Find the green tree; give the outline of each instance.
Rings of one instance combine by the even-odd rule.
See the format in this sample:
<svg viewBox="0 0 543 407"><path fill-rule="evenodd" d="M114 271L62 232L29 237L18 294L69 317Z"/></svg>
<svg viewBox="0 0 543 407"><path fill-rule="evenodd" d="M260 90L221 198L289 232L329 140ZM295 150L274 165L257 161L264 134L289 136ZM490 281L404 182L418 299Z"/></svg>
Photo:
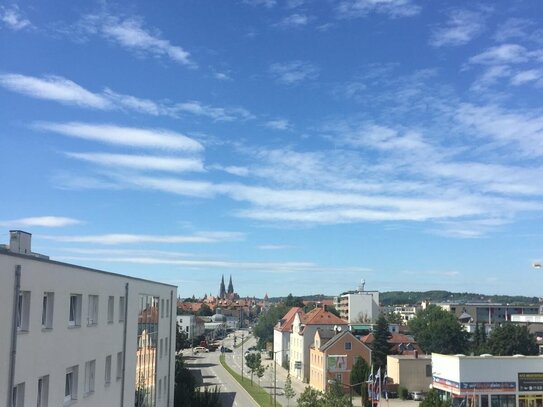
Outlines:
<svg viewBox="0 0 543 407"><path fill-rule="evenodd" d="M353 366L351 370L350 377L350 384L365 383L368 379L370 372L370 368L365 360L361 357L357 357ZM357 394L362 396L364 400L368 400L367 391L367 387L364 385L358 385L353 387L353 391Z"/></svg>
<svg viewBox="0 0 543 407"><path fill-rule="evenodd" d="M323 407L323 393L308 386L307 386L304 391L300 396L297 401L297 407Z"/></svg>
<svg viewBox="0 0 543 407"><path fill-rule="evenodd" d="M405 321L403 320L401 315L397 313L395 313L391 311L392 312L388 312L385 316L386 319L389 324L395 324L404 325Z"/></svg>
<svg viewBox="0 0 543 407"><path fill-rule="evenodd" d="M261 314L257 323L253 329L253 333L258 339L258 348L265 348L266 342L273 342L273 328L282 317L288 312L289 308L282 304L270 307L267 311Z"/></svg>
<svg viewBox="0 0 543 407"><path fill-rule="evenodd" d="M190 344L188 340L188 336L187 332L184 331L179 323L177 323L176 328L176 352L177 352L182 349L186 348L190 346Z"/></svg>
<svg viewBox="0 0 543 407"><path fill-rule="evenodd" d="M338 310L333 305L330 305L326 306L326 311L327 311L333 314L338 317L340 317L340 314Z"/></svg>
<svg viewBox="0 0 543 407"><path fill-rule="evenodd" d="M296 393L293 388L291 378L289 373L285 382L284 389L284 395L286 399L287 397L287 407L288 407L290 403L290 399L294 398L296 395Z"/></svg>
<svg viewBox="0 0 543 407"><path fill-rule="evenodd" d="M289 308L294 307L299 307L303 308L304 306L304 304L302 298L298 297L294 297L290 292L289 294L285 300L284 303L285 306Z"/></svg>
<svg viewBox="0 0 543 407"><path fill-rule="evenodd" d="M174 406L179 407L191 405L186 402L192 400L195 388L195 380L189 370L185 367L184 362L182 356L177 356L175 366L175 376L174 399Z"/></svg>
<svg viewBox="0 0 543 407"><path fill-rule="evenodd" d="M380 315L377 321L376 327L374 331L374 337L375 339L372 345L372 356L373 364L378 367L383 367L383 371L386 366L387 360L387 356L390 351L390 346L388 340L391 335L388 328L388 323L384 315Z"/></svg>
<svg viewBox="0 0 543 407"><path fill-rule="evenodd" d="M419 404L419 407L448 407L452 406L451 400L449 399L442 399L440 398L438 393L435 389L431 389L426 395L425 399Z"/></svg>
<svg viewBox="0 0 543 407"><path fill-rule="evenodd" d="M253 383L253 374L259 370L262 366L261 361L261 357L260 353L249 353L249 354L245 356L246 364L250 371L251 375L251 386Z"/></svg>
<svg viewBox="0 0 543 407"><path fill-rule="evenodd" d="M211 309L207 304L203 303L197 313L197 315L202 316L209 316L213 315L213 311Z"/></svg>
<svg viewBox="0 0 543 407"><path fill-rule="evenodd" d="M512 323L504 323L499 326L495 327L491 333L487 341L486 348L490 354L501 356L520 354L525 355L538 355L538 350L535 335L530 333L527 326L523 326Z"/></svg>
<svg viewBox="0 0 543 407"><path fill-rule="evenodd" d="M341 385L336 383L336 384L330 386L328 390L325 393L322 399L322 407L344 407L350 405L350 400L349 395L345 394Z"/></svg>
<svg viewBox="0 0 543 407"><path fill-rule="evenodd" d="M222 405L220 398L220 390L218 386L214 386L212 390L207 387L205 387L203 391L201 390L195 392L192 400L191 407L221 407Z"/></svg>
<svg viewBox="0 0 543 407"><path fill-rule="evenodd" d="M408 325L417 342L425 352L430 353L434 352L445 354L453 354L466 353L468 346L468 339L469 335L457 320L453 314L443 309L436 305L431 304L424 310L418 312L415 318L409 321Z"/></svg>

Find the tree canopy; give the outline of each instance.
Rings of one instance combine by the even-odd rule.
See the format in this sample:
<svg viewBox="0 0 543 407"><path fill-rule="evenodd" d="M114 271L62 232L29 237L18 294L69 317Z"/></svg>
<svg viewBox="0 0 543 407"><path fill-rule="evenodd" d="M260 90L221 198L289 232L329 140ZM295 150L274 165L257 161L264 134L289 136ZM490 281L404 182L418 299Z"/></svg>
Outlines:
<svg viewBox="0 0 543 407"><path fill-rule="evenodd" d="M258 338L258 345L261 349L265 346L266 342L273 342L273 328L278 321L288 312L289 308L282 304L278 304L280 305L273 306L268 309L268 311L264 312L260 315L259 319L253 330L254 335Z"/></svg>
<svg viewBox="0 0 543 407"><path fill-rule="evenodd" d="M493 355L502 356L519 354L526 355L538 355L538 350L535 335L530 333L526 326L518 325L511 323L504 323L499 326L495 327L486 341L486 350Z"/></svg>
<svg viewBox="0 0 543 407"><path fill-rule="evenodd" d="M390 337L390 333L388 329L388 323L384 315L380 315L377 321L375 330L374 331L374 337L375 339L372 345L372 354L373 364L378 367L385 367L387 362L387 356L390 351L390 346L388 340Z"/></svg>
<svg viewBox="0 0 543 407"><path fill-rule="evenodd" d="M463 328L454 315L436 305L431 304L424 310L418 312L415 318L409 321L408 325L417 342L425 352L430 353L455 354L466 353L468 346L468 339L469 335Z"/></svg>

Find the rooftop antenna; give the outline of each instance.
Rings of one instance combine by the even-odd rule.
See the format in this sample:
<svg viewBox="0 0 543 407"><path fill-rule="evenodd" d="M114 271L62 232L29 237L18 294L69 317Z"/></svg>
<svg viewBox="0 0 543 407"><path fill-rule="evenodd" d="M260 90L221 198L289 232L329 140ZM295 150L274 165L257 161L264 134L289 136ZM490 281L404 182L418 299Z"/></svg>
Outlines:
<svg viewBox="0 0 543 407"><path fill-rule="evenodd" d="M361 279L360 285L358 287L358 291L360 292L364 292L365 284L365 280L363 279Z"/></svg>

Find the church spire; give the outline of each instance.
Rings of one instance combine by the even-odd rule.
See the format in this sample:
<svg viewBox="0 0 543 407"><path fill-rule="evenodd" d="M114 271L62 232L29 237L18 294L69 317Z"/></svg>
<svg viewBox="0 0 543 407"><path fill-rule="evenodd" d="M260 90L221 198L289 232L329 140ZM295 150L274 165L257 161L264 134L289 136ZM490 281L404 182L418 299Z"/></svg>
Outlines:
<svg viewBox="0 0 543 407"><path fill-rule="evenodd" d="M226 295L225 285L224 280L224 275L222 275L220 287L220 291L219 296L220 299L224 299Z"/></svg>
<svg viewBox="0 0 543 407"><path fill-rule="evenodd" d="M230 274L230 277L229 282L228 289L227 293L229 294L233 294L234 292L233 284L232 282L232 278Z"/></svg>

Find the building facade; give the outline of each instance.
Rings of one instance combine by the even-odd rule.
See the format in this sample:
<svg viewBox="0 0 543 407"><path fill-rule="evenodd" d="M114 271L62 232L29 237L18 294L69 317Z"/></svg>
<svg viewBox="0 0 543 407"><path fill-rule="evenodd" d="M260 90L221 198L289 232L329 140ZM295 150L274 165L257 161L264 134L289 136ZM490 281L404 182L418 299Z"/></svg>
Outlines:
<svg viewBox="0 0 543 407"><path fill-rule="evenodd" d="M432 382L432 360L431 355L423 355L416 353L409 355L387 355L387 376L392 379L392 382L406 388L409 391L414 391L427 392Z"/></svg>
<svg viewBox="0 0 543 407"><path fill-rule="evenodd" d="M295 315L298 314L303 315L304 313L302 308L298 307L292 307L274 327L274 343L273 341L274 358L275 362L281 366L289 361L290 341L290 336Z"/></svg>
<svg viewBox="0 0 543 407"><path fill-rule="evenodd" d="M31 252L31 235L21 231L11 231L10 245L0 248L0 297L5 301L0 314L0 323L5 329L4 340L0 341L0 393L6 397L0 404L13 407L36 406L124 406L144 405L152 407L173 406L175 355L175 308L176 286L168 285L54 261Z"/></svg>
<svg viewBox="0 0 543 407"><path fill-rule="evenodd" d="M433 376L432 386L444 397L452 398L453 406L496 407L541 407L543 403L543 362L541 356L501 356L483 355L479 356L445 355L433 353L432 356Z"/></svg>
<svg viewBox="0 0 543 407"><path fill-rule="evenodd" d="M181 330L187 334L187 338L191 343L196 338L198 338L205 333L205 325L204 321L200 318L194 315L178 315L176 319L179 326Z"/></svg>
<svg viewBox="0 0 543 407"><path fill-rule="evenodd" d="M339 313L341 318L349 323L372 323L376 321L380 314L379 297L379 291L370 291L358 290L360 291L351 292L342 294L336 298L335 306Z"/></svg>

